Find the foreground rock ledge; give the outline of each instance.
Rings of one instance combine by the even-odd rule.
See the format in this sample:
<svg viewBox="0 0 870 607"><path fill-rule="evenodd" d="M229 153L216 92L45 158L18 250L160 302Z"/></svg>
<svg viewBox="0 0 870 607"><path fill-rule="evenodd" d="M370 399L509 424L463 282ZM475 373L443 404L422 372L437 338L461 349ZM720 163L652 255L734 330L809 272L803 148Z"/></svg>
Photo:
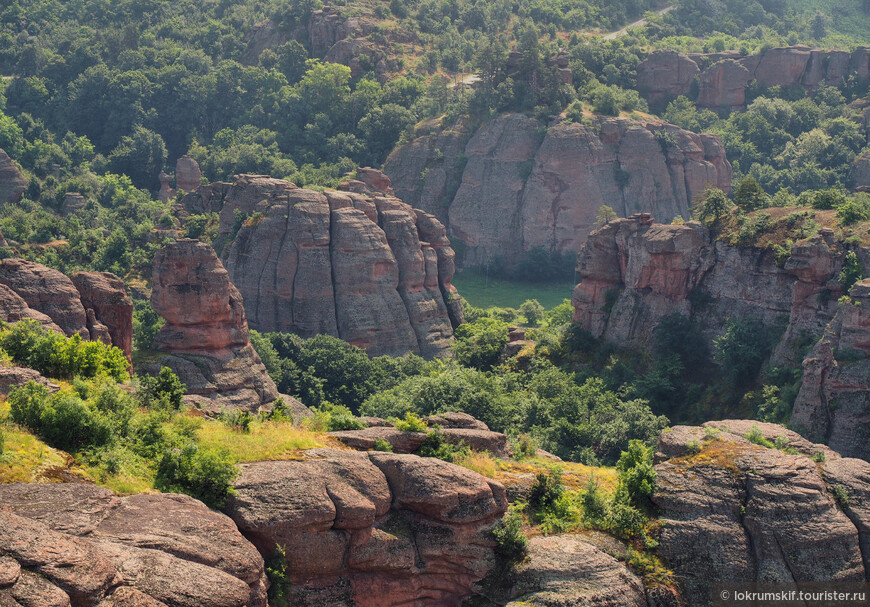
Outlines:
<svg viewBox="0 0 870 607"><path fill-rule="evenodd" d="M100 607L118 606L167 607L267 607L263 558L226 516L208 509L204 504L187 496L171 494L118 497L106 489L79 483L62 484L0 484L0 605Z"/></svg>
<svg viewBox="0 0 870 607"><path fill-rule="evenodd" d="M702 607L712 604L711 590L713 582L866 582L870 563L870 463L858 459L842 458L773 424L726 420L706 428L677 426L662 434L658 446L657 489L653 499L664 523L658 551L668 566L674 570L692 604ZM754 425L769 440L783 435L787 452L754 444L740 434ZM813 459L809 452L826 453ZM844 493L849 499L834 498Z"/></svg>
<svg viewBox="0 0 870 607"><path fill-rule="evenodd" d="M467 469L435 459L385 453L317 449L306 452L306 461L262 462L244 465L235 486L238 494L228 503L227 512L242 532L266 555L274 554L279 544L286 550L288 570L293 582L291 604L305 606L386 607L404 605L455 607L472 594L472 585L490 572L494 564L493 544L489 531L507 509L504 486Z"/></svg>

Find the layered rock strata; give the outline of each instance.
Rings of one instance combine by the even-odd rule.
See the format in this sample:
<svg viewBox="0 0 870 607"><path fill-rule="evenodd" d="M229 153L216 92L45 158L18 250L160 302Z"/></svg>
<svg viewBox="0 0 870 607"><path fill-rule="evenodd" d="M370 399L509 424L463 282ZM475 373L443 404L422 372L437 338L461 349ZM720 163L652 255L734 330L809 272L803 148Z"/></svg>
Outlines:
<svg viewBox="0 0 870 607"><path fill-rule="evenodd" d="M249 340L249 332L241 296L210 245L192 239L181 239L167 245L155 255L152 277L153 283L151 302L153 309L167 321L155 336L154 348L166 354L153 366L169 366L186 385L190 403L211 412L219 412L222 407L243 408L255 411L271 404L280 396L275 385ZM285 402L292 407L294 415L309 414L306 408L290 397L284 397Z"/></svg>
<svg viewBox="0 0 870 607"><path fill-rule="evenodd" d="M230 519L188 496L171 494L118 497L108 490L80 483L63 484L0 484L0 604L13 606L22 605L93 607L123 606L160 607L267 607L267 584L262 556L239 532Z"/></svg>
<svg viewBox="0 0 870 607"><path fill-rule="evenodd" d="M841 302L835 316L822 337L803 362L804 373L802 386L797 398L791 423L810 439L824 441L843 455L870 460L870 279L866 279L851 287L848 298Z"/></svg>
<svg viewBox="0 0 870 607"><path fill-rule="evenodd" d="M280 544L285 550L292 591L291 604L303 606L387 607L405 605L455 607L472 594L472 585L490 572L494 564L493 543L489 530L507 508L504 486L461 467L431 458L375 452L363 453L330 449L308 450L305 461L262 462L243 466L226 511L245 536L266 555L273 555Z"/></svg>
<svg viewBox="0 0 870 607"><path fill-rule="evenodd" d="M741 435L743 429L731 428L728 420L707 428L678 426L664 432L659 440L656 489L652 502L659 508L663 524L657 553L675 573L692 605L703 607L712 604L713 583L753 582L776 583L824 582L863 583L868 579L868 514L866 498L870 493L870 464L862 460L841 458L831 453L824 462L792 446L790 437L782 438L783 451L754 444ZM773 425L749 423L768 435L785 435L785 430Z"/></svg>
<svg viewBox="0 0 870 607"><path fill-rule="evenodd" d="M643 211L670 218L687 215L690 202L708 186L730 189L731 168L720 140L714 135L692 133L666 123L602 117L589 124L558 124L547 129L538 121L518 114L506 114L485 124L470 136L461 129L427 135L393 151L384 167L398 196L433 214L448 225L452 239L463 244L465 266L500 260L515 264L531 249L574 253L595 225L600 206L610 205L620 217Z"/></svg>
<svg viewBox="0 0 870 607"><path fill-rule="evenodd" d="M594 335L620 344L647 347L659 322L664 316L674 313L691 316L709 340L722 332L729 319L759 318L766 326L783 328L772 358L774 364L797 366L804 356L799 347L806 339L821 336L836 310L836 302L841 289L837 280L846 253L829 229L822 229L818 235L796 244L781 268L770 250L732 246L720 240L698 221L677 225L655 224L650 217L637 216L613 221L592 233L578 255L577 272L581 281L573 291L574 321Z"/></svg>
<svg viewBox="0 0 870 607"><path fill-rule="evenodd" d="M123 281L113 274L105 272L77 272L70 277L79 294L86 311L87 327L93 339L100 330L96 323L102 324L107 330L110 343L122 350L131 362L133 338L132 329L133 301L127 294Z"/></svg>
<svg viewBox="0 0 870 607"><path fill-rule="evenodd" d="M839 86L851 77L863 82L870 78L870 49L862 46L851 52L839 50L820 50L801 45L768 49L759 54L743 56L736 52L687 55L670 51L654 52L637 66L638 89L654 107L663 108L667 102L680 95L692 95L697 86L697 102L699 106L714 109L741 109L746 103L746 87L755 80L762 87L780 86L784 88L802 86L812 91L821 86ZM700 72L701 65L708 66Z"/></svg>
<svg viewBox="0 0 870 607"><path fill-rule="evenodd" d="M243 297L249 323L255 330L293 332L308 338L321 333L336 336L373 354L402 355L409 352L431 357L446 355L453 336L453 325L462 321L461 303L452 283L455 256L442 225L433 217L408 205L389 194L389 180L372 170L361 170L360 179L346 183L341 191L314 192L267 176L240 175L234 184L213 183L182 199L188 212L214 211L221 213L219 244L228 275Z"/></svg>

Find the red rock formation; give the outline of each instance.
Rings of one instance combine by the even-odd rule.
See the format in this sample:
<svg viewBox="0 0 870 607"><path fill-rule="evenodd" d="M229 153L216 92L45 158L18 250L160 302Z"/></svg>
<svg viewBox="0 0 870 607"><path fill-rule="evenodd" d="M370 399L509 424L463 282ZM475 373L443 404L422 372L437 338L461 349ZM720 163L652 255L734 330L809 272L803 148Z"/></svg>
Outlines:
<svg viewBox="0 0 870 607"><path fill-rule="evenodd" d="M870 386L870 278L853 285L848 299L841 304L822 338L803 361L804 379L794 406L792 425L813 440L824 440L834 449L845 455L870 460Z"/></svg>
<svg viewBox="0 0 870 607"><path fill-rule="evenodd" d="M401 355L409 351L428 357L445 355L452 336L452 324L462 320L461 305L452 284L454 255L442 225L433 217L419 212L395 198L371 191L362 180L342 187L347 191L320 193L299 188L288 182L262 176L243 175L229 188L217 183L183 199L186 208L221 211L219 246L224 242L223 258L230 277L243 296L248 319L254 329L265 331L292 331L307 337L322 333L337 336L374 354ZM360 175L377 187L390 188L380 172L362 170ZM230 243L237 212L249 217Z"/></svg>
<svg viewBox="0 0 870 607"><path fill-rule="evenodd" d="M237 495L231 499L226 511L242 531L265 555L273 554L277 545L285 546L289 575L293 581L291 603L302 605L328 604L332 606L385 607L408 605L448 607L457 606L472 593L472 586L494 567L493 543L487 532L506 510L504 486L468 470L436 459L374 452L363 453L324 449L309 450L305 461L265 462L245 465L235 485Z"/></svg>
<svg viewBox="0 0 870 607"><path fill-rule="evenodd" d="M2 605L74 605L78 607L134 606L151 607L267 607L266 582L263 559L226 516L213 511L193 498L175 494L116 497L111 491L86 484L7 484L0 487L0 600Z"/></svg>
<svg viewBox="0 0 870 607"><path fill-rule="evenodd" d="M92 314L108 329L111 344L122 350L132 364L132 347L133 339L132 330L133 302L127 294L123 281L111 273L99 272L79 272L72 275L71 280L79 293L83 306ZM96 339L92 331L91 338ZM89 329L93 325L92 320Z"/></svg>
<svg viewBox="0 0 870 607"><path fill-rule="evenodd" d="M859 460L843 459L828 450L828 460L819 464L811 459L811 454L800 450L813 447L777 425L727 420L716 424L721 431L679 425L663 433L659 441L656 490L652 500L661 512L662 528L657 554L675 571L692 605L704 607L711 605L713 583L755 582L762 579L769 583L820 582L864 582L868 573L866 531L870 516L861 498L870 494L870 464ZM794 454L752 444L741 435L756 425L764 436L782 436ZM851 505L838 506L829 492L837 484L848 487ZM706 458L706 450L716 454Z"/></svg>
<svg viewBox="0 0 870 607"><path fill-rule="evenodd" d="M20 201L27 186L27 181L21 173L14 161L9 157L3 149L0 149L0 203L14 203Z"/></svg>
<svg viewBox="0 0 870 607"><path fill-rule="evenodd" d="M399 195L417 201L423 210L448 219L450 234L465 244L464 264L471 265L488 262L498 257L511 264L522 259L525 252L537 247L564 252L575 252L595 224L599 207L609 204L620 216L646 210L669 218L687 214L689 202L710 184L727 190L730 186L731 168L718 137L691 133L665 123L632 121L620 118L600 118L598 125L560 124L549 128L541 141L540 122L512 113L486 123L470 138L463 153L468 162L460 170L446 166L434 166L433 180L429 180L430 156L436 153L436 139L429 135L394 151L384 167ZM447 183L461 176L455 196L447 192ZM437 138L456 147L459 135Z"/></svg>
<svg viewBox="0 0 870 607"><path fill-rule="evenodd" d="M167 321L155 337L154 348L167 353L151 371L157 372L161 366L171 367L187 387L189 403L214 414L224 407L258 410L270 406L280 396L275 385L250 342L242 299L210 245L192 239L182 239L167 245L155 255L153 273L152 308ZM283 396L295 416L310 416L310 411L293 398Z"/></svg>
<svg viewBox="0 0 870 607"><path fill-rule="evenodd" d="M200 187L202 180L202 174L199 166L196 160L187 154L177 160L175 173L176 183L176 189L186 192L190 192L194 191Z"/></svg>
<svg viewBox="0 0 870 607"><path fill-rule="evenodd" d="M795 348L802 334L821 335L832 316L837 295L836 279L845 252L834 246L832 236L825 231L809 240L797 244L783 267L778 266L770 253L759 249L735 247L715 239L705 227L695 221L680 225L647 224L639 217L614 221L591 234L578 255L577 271L581 279L573 293L574 321L594 334L625 345L646 346L661 318L674 312L693 316L710 339L720 333L730 318L759 318L772 325L785 315L790 322L772 356L776 364L798 364L799 358ZM711 301L702 307L693 308L689 294L694 291L705 293ZM609 308L608 297L616 299Z"/></svg>
<svg viewBox="0 0 870 607"><path fill-rule="evenodd" d="M37 320L44 327L62 334L63 332L60 327L49 317L41 312L30 308L24 300L10 288L4 285L0 284L0 319L12 323L27 319Z"/></svg>
<svg viewBox="0 0 870 607"><path fill-rule="evenodd" d="M730 59L726 59L710 66L700 75L698 106L717 109L723 108L734 109L742 108L745 104L745 89L752 79L751 73L742 65L736 61Z"/></svg>
<svg viewBox="0 0 870 607"><path fill-rule="evenodd" d="M698 64L683 53L671 51L658 51L651 54L637 66L637 88L646 98L652 106L662 107L675 98L688 92L694 80L700 72Z"/></svg>
<svg viewBox="0 0 870 607"><path fill-rule="evenodd" d="M9 258L0 261L0 284L7 286L24 300L28 306L48 316L69 336L77 333L85 339L91 339L87 326L87 317L78 292L70 279L58 271L32 262L17 258Z"/></svg>

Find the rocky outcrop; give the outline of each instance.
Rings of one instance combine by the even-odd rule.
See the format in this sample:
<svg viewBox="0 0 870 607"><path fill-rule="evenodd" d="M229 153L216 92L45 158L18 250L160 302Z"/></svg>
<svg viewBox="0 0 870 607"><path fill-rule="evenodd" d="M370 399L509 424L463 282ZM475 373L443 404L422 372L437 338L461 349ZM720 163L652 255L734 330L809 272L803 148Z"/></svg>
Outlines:
<svg viewBox="0 0 870 607"><path fill-rule="evenodd" d="M132 352L133 336L132 331L133 301L127 294L123 281L113 274L104 272L79 272L72 275L71 279L80 296L82 304L87 312L87 325L92 340L98 339L99 324L107 330L110 343L123 351L132 364Z"/></svg>
<svg viewBox="0 0 870 607"><path fill-rule="evenodd" d="M810 439L825 442L845 456L870 460L870 278L853 286L847 299L840 303L836 315L820 340L803 362L804 374L803 382L795 404L791 423Z"/></svg>
<svg viewBox="0 0 870 607"><path fill-rule="evenodd" d="M51 382L35 370L24 367L4 367L0 366L0 394L7 396L15 388L24 386L32 381L48 388L52 393L57 392L61 387Z"/></svg>
<svg viewBox="0 0 870 607"><path fill-rule="evenodd" d="M190 497L171 494L118 497L108 490L80 483L63 484L0 484L0 605L47 605L89 607L115 605L151 607L267 607L263 558L239 532L230 519Z"/></svg>
<svg viewBox="0 0 870 607"><path fill-rule="evenodd" d="M655 224L648 218L638 216L614 221L592 233L578 255L577 272L581 280L573 291L574 321L597 337L602 337L620 344L647 347L652 341L653 331L664 316L674 313L692 317L709 340L720 334L729 319L758 318L767 326L781 326L783 330L772 357L774 364L797 366L803 357L799 344L809 336L820 336L834 314L840 287L836 282L846 251L834 241L833 231L825 229L811 239L797 243L781 268L770 251L751 247L732 246L718 239L708 228L697 222L675 225Z"/></svg>
<svg viewBox="0 0 870 607"><path fill-rule="evenodd" d="M860 47L851 53L839 50L822 50L800 45L767 49L759 54L743 56L733 52L685 55L668 51L656 51L639 64L637 73L638 89L654 105L661 107L668 101L680 95L693 95L699 65L708 65L697 81L697 102L699 106L714 109L738 109L744 106L746 87L753 81L764 87L789 87L802 86L812 91L821 86L837 86L853 75L861 82L870 78L870 51L865 47Z"/></svg>
<svg viewBox="0 0 870 607"><path fill-rule="evenodd" d="M167 245L155 254L153 272L152 308L167 321L155 337L154 348L166 354L153 367L155 372L161 366L170 367L186 385L189 403L210 412L218 412L224 407L249 409L255 411L269 406L280 396L275 385L249 340L249 332L241 296L210 245L192 239L181 239ZM307 413L306 408L290 397L284 397L286 403L292 406L295 415Z"/></svg>
<svg viewBox="0 0 870 607"><path fill-rule="evenodd" d="M870 152L865 151L858 156L853 162L852 171L852 175L854 183L854 190L866 192L870 191Z"/></svg>
<svg viewBox="0 0 870 607"><path fill-rule="evenodd" d="M176 189L186 192L191 192L196 190L202 183L202 173L196 160L188 155L184 155L177 160L175 173L176 183Z"/></svg>
<svg viewBox="0 0 870 607"><path fill-rule="evenodd" d="M689 90L700 71L698 64L683 53L672 51L662 51L651 54L637 66L637 90L646 97L652 107L661 107L669 101L685 93Z"/></svg>
<svg viewBox="0 0 870 607"><path fill-rule="evenodd" d="M430 135L394 150L384 166L398 195L447 222L451 237L463 244L465 266L486 263L498 257L511 264L521 260L525 252L540 247L550 251L575 252L596 223L597 212L602 205L611 206L620 217L647 210L669 218L688 213L689 203L708 186L730 189L731 168L720 140L714 135L691 133L666 123L602 117L590 124L559 124L546 129L536 120L517 114L506 114L483 125L460 151L461 134ZM457 175L461 175L457 191L451 198L448 185ZM439 142L449 145L450 156L438 147ZM429 177L430 163L435 174Z"/></svg>
<svg viewBox="0 0 870 607"><path fill-rule="evenodd" d="M27 186L27 181L24 177L14 161L10 158L4 150L0 148L0 203L15 203L20 201Z"/></svg>
<svg viewBox="0 0 870 607"><path fill-rule="evenodd" d="M867 514L864 497L870 490L870 464L861 460L841 459L833 455L820 463L795 450L782 451L753 444L738 432L678 426L660 435L656 488L652 501L659 509L663 524L657 552L682 582L685 596L699 607L711 605L713 584L749 582L783 583L818 582L864 583L868 578ZM855 499L836 499L838 485ZM762 433L775 434L777 426L769 425ZM727 428L729 421L719 423Z"/></svg>
<svg viewBox="0 0 870 607"><path fill-rule="evenodd" d="M361 170L360 179L345 183L343 190L323 193L299 188L288 182L263 176L241 175L235 183L205 186L182 200L187 210L204 209L219 212L221 219L218 241L229 276L244 298L248 321L255 330L292 332L308 337L323 333L338 337L373 354L403 355L409 351L427 357L444 356L452 340L453 326L463 319L459 297L451 283L454 270L454 255L443 226L434 217L413 208L385 192L372 189L390 183L385 176ZM239 227L237 217L248 217Z"/></svg>
<svg viewBox="0 0 870 607"><path fill-rule="evenodd" d="M278 544L285 548L288 574L292 580L290 604L370 607L409 605L446 607L457 606L472 593L472 585L488 574L494 565L493 542L488 531L508 507L503 486L471 471L440 460L407 455L317 449L307 452L305 461L262 462L243 466L226 511L245 536L266 555L275 554Z"/></svg>
<svg viewBox="0 0 870 607"><path fill-rule="evenodd" d="M494 605L541 607L565 607L584 606L609 607L647 607L648 603L643 584L639 578L615 558L592 544L582 535L533 536L529 541L527 558L498 582L499 588L487 594Z"/></svg>
<svg viewBox="0 0 870 607"><path fill-rule="evenodd" d="M122 280L110 273L81 272L73 275L72 279L53 269L18 258L10 258L0 261L0 319L11 323L26 319L35 320L48 329L64 333L68 336L77 334L87 340L99 341L118 346L131 361L132 339L132 317L133 307Z"/></svg>

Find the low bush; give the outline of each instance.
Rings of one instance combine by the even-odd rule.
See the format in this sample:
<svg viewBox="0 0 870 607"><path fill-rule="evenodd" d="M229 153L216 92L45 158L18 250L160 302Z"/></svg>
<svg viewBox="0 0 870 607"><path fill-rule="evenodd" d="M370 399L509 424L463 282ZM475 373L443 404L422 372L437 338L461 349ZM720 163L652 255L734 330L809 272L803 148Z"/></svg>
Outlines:
<svg viewBox="0 0 870 607"><path fill-rule="evenodd" d="M222 508L226 503L227 498L234 493L232 483L238 472L230 455L225 451L203 448L193 442L189 442L180 448L170 448L165 451L158 465L155 481L155 488L165 492L178 492L185 493L202 501L213 508Z"/></svg>
<svg viewBox="0 0 870 607"><path fill-rule="evenodd" d="M528 551L528 538L523 530L523 519L520 511L512 505L506 514L494 527L492 531L496 544L495 553L507 562L519 562L524 559Z"/></svg>
<svg viewBox="0 0 870 607"><path fill-rule="evenodd" d="M409 411L405 414L404 419L393 418L391 421L396 429L405 432L414 432L423 433L428 431L428 424L413 412Z"/></svg>

